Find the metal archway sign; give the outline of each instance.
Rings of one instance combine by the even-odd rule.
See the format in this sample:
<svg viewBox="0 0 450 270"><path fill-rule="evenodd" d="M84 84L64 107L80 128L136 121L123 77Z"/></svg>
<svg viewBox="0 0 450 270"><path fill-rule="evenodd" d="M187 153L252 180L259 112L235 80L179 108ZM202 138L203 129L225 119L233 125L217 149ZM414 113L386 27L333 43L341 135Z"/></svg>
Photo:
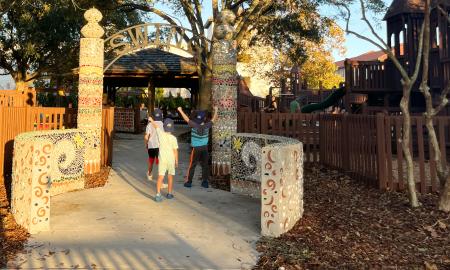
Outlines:
<svg viewBox="0 0 450 270"><path fill-rule="evenodd" d="M105 56L112 59L106 65L104 70L106 70L119 59L123 56L131 52L147 48L157 48L167 50L174 48L185 52L195 57L195 47L197 46L194 42L199 39L210 44L211 44L211 41L205 37L197 37L191 30L177 25L156 23L147 23L134 26L121 30L105 39Z"/></svg>

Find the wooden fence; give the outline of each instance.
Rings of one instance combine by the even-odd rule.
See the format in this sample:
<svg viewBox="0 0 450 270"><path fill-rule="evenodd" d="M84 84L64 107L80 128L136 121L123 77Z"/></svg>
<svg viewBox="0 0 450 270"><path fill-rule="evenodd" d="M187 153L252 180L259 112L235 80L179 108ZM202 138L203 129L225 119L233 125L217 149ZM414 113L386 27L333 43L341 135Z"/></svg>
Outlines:
<svg viewBox="0 0 450 270"><path fill-rule="evenodd" d="M238 132L268 134L295 138L303 142L305 153L305 162L319 162L319 123L318 125L319 115L315 114L304 114L282 113L263 113L241 112L240 111L238 119Z"/></svg>
<svg viewBox="0 0 450 270"><path fill-rule="evenodd" d="M318 163L347 172L354 178L384 190L404 190L406 186L406 165L401 146L402 128L403 120L402 116L372 115L345 115L311 114L271 113L256 113L240 112L238 122L238 132L269 134L296 138L304 143L305 164ZM424 117L415 115L412 119L412 139L410 147L413 156L415 177L417 189L422 193L438 192L438 183L435 162L429 158L433 152L429 142ZM445 162L449 161L450 151L450 117L438 117L435 121L435 126L442 153L442 157Z"/></svg>
<svg viewBox="0 0 450 270"><path fill-rule="evenodd" d="M0 107L0 176L11 175L14 139L20 133L37 130L50 130L76 127L76 121L77 113L76 109L60 108L26 107ZM102 166L110 165L112 160L112 147L114 127L114 107L103 108L102 114L103 118L102 122L101 147L102 147L101 154Z"/></svg>
<svg viewBox="0 0 450 270"><path fill-rule="evenodd" d="M3 107L17 107L36 106L36 93L34 90L30 90L26 92L22 93L23 92L18 92L15 90L0 90L0 106Z"/></svg>

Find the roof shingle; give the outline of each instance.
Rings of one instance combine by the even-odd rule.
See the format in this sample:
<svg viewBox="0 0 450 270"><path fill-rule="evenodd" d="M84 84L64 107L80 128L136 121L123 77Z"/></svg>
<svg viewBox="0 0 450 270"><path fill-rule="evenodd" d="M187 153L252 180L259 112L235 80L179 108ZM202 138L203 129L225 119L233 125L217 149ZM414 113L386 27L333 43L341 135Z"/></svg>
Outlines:
<svg viewBox="0 0 450 270"><path fill-rule="evenodd" d="M146 74L193 74L197 72L195 62L193 58L184 57L176 54L164 51L160 49L155 49L146 49L131 53L123 56L119 59L110 67L105 71L105 75L118 74L130 74L130 73L143 75Z"/></svg>

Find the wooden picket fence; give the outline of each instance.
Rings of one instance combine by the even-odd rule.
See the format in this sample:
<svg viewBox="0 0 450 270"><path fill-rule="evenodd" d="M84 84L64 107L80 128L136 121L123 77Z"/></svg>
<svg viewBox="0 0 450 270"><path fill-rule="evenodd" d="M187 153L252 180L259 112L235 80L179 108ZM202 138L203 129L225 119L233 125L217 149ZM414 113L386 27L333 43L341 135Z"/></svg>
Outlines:
<svg viewBox="0 0 450 270"><path fill-rule="evenodd" d="M322 164L346 172L356 179L384 190L391 190L400 191L406 189L406 165L401 146L403 117L399 116L375 115L345 115L311 114L271 113L262 113L240 112L238 116L238 132L268 134L295 138L304 143L305 164ZM421 116L413 116L412 121L412 137L410 148L413 155L415 180L418 191L422 193L437 192L439 184L437 179L436 164L431 158L433 152L428 140L428 135L425 125L425 119ZM437 117L434 122L444 162L448 162L450 154L450 117Z"/></svg>
<svg viewBox="0 0 450 270"><path fill-rule="evenodd" d="M27 107L4 107L0 106L0 176L11 175L13 154L14 138L20 133L37 130L48 130L76 128L77 109L61 108ZM111 165L112 159L112 149L114 126L114 107L108 107L103 109L102 113L101 152L101 166Z"/></svg>
<svg viewBox="0 0 450 270"><path fill-rule="evenodd" d="M30 90L26 92L22 93L15 90L0 90L0 106L3 107L17 107L36 106L36 93L34 90Z"/></svg>

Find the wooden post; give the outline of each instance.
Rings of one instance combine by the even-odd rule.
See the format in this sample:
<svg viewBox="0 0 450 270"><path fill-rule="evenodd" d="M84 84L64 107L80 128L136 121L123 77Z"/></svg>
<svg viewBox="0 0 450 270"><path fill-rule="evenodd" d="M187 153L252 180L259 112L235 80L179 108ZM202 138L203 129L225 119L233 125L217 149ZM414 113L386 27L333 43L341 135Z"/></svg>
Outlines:
<svg viewBox="0 0 450 270"><path fill-rule="evenodd" d="M376 126L377 148L377 160L378 180L379 188L383 190L387 189L386 188L386 158L385 147L386 143L385 138L385 127L384 114L380 113L378 113L376 117Z"/></svg>
<svg viewBox="0 0 450 270"><path fill-rule="evenodd" d="M350 142L349 138L350 136L350 129L349 131L350 126L348 122L349 120L346 114L342 114L342 131L341 135L342 137L341 146L342 148L341 155L342 160L343 168L346 172L350 170L350 146L349 148Z"/></svg>
<svg viewBox="0 0 450 270"><path fill-rule="evenodd" d="M156 90L153 78L149 78L148 85L148 100L147 107L149 111L149 113L153 113L153 112L155 108L155 94Z"/></svg>

